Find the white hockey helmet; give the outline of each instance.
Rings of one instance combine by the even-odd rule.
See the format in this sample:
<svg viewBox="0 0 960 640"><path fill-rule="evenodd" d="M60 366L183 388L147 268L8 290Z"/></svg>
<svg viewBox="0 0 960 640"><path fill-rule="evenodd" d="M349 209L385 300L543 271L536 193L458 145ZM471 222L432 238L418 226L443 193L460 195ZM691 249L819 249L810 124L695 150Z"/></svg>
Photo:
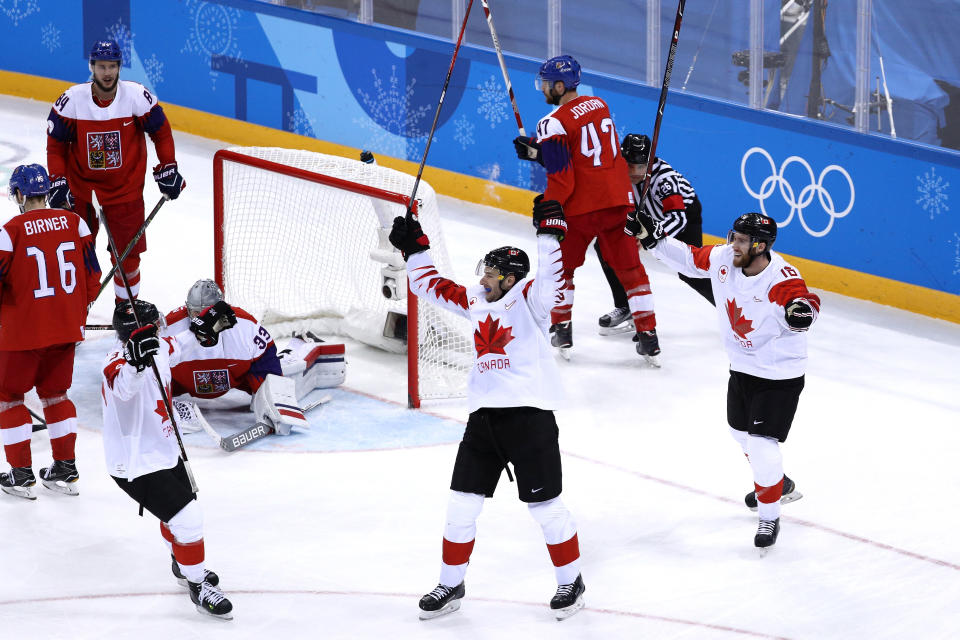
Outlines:
<svg viewBox="0 0 960 640"><path fill-rule="evenodd" d="M188 313L192 318L197 315L203 310L219 301L224 299L223 293L215 281L208 279L201 279L194 283L188 292L186 299L186 305Z"/></svg>

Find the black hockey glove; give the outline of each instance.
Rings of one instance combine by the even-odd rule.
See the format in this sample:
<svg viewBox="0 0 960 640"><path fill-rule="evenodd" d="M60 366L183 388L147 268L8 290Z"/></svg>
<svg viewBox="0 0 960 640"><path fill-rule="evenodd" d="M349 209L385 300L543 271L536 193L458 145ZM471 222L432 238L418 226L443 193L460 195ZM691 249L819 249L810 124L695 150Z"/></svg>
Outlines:
<svg viewBox="0 0 960 640"><path fill-rule="evenodd" d="M657 244L665 235L661 224L653 220L651 216L644 209L637 208L628 215L624 231L628 235L638 238L644 249L649 250L654 248Z"/></svg>
<svg viewBox="0 0 960 640"><path fill-rule="evenodd" d="M814 313L810 304L804 299L797 298L789 302L785 307L785 320L791 330L800 332L805 331L811 326L814 318Z"/></svg>
<svg viewBox="0 0 960 640"><path fill-rule="evenodd" d="M178 171L177 162L161 165L157 165L154 169L153 176L162 194L169 200L173 200L177 198L186 186L185 181L182 176Z"/></svg>
<svg viewBox="0 0 960 640"><path fill-rule="evenodd" d="M236 314L227 302L220 300L213 305L205 309L197 316L191 319L189 328L195 335L201 346L208 347L215 346L218 342L220 333L225 330L231 328L237 324Z"/></svg>
<svg viewBox="0 0 960 640"><path fill-rule="evenodd" d="M534 201L533 214L533 221L537 235L548 234L555 235L559 241L562 241L567 231L567 227L562 206L557 200L543 200L543 196L539 195Z"/></svg>
<svg viewBox="0 0 960 640"><path fill-rule="evenodd" d="M541 165L543 165L541 146L535 138L524 136L518 136L513 141L518 159L538 162Z"/></svg>
<svg viewBox="0 0 960 640"><path fill-rule="evenodd" d="M50 176L50 188L47 196L48 206L53 209L72 209L74 204L74 199L67 182L66 178L61 176Z"/></svg>
<svg viewBox="0 0 960 640"><path fill-rule="evenodd" d="M160 347L160 342L157 334L158 330L155 324L148 324L133 331L125 345L123 351L125 360L130 364L135 367L138 373L151 366Z"/></svg>
<svg viewBox="0 0 960 640"><path fill-rule="evenodd" d="M430 246L428 237L424 234L421 226L414 216L397 216L394 220L392 229L389 235L389 240L393 246L401 252L405 261L412 255L428 250Z"/></svg>

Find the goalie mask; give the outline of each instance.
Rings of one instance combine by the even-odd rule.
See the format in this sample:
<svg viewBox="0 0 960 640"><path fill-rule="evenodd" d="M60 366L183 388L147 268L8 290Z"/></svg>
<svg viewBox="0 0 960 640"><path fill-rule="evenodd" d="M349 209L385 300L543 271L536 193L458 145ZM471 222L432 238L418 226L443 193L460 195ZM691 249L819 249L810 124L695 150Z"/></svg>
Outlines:
<svg viewBox="0 0 960 640"><path fill-rule="evenodd" d="M139 327L135 319L139 318L141 325L154 324L162 331L166 325L164 317L153 304L143 300L136 299L132 308L129 302L125 301L117 305L114 311L112 325L121 343L126 343L133 331ZM136 317L133 312L133 307L136 311Z"/></svg>
<svg viewBox="0 0 960 640"><path fill-rule="evenodd" d="M189 315L192 319L205 309L224 299L223 293L215 281L208 279L202 279L195 282L188 292L185 304Z"/></svg>

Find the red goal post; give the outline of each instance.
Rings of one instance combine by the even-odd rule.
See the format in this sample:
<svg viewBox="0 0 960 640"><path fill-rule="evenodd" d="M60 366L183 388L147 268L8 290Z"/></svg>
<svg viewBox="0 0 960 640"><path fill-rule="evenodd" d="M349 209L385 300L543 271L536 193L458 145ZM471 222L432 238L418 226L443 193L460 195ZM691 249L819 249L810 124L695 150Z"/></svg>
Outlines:
<svg viewBox="0 0 960 640"><path fill-rule="evenodd" d="M407 394L410 407L419 407L423 399L464 396L467 371L472 364L472 334L467 321L431 305L422 305L409 291L402 269L397 284L406 299L387 299L384 295L384 264L370 256L384 245L390 219L406 211L414 177L401 172L344 158L308 151L257 147L222 149L214 155L214 274L228 301L249 311L278 337L299 329L342 335L391 351L407 353ZM421 182L414 208L431 242L431 254L441 272L451 273L434 193L428 184ZM406 344L385 334L387 326L406 316Z"/></svg>

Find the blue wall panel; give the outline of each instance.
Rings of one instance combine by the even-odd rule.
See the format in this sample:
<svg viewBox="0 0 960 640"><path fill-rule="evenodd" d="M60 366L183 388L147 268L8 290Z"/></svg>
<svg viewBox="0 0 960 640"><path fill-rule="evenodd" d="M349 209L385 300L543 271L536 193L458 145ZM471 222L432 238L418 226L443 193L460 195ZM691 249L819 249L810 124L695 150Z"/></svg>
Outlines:
<svg viewBox="0 0 960 640"><path fill-rule="evenodd" d="M50 0L25 4L19 13L0 14L0 68L79 83L89 78L83 52L99 37L114 37L130 54L122 77L143 82L164 101L417 162L423 151L452 51L450 41L242 0L155 0L151 2ZM960 184L960 154L941 149L853 133L848 129L677 93L669 99L658 152L692 180L704 203L705 231L722 236L735 216L747 210L766 210L781 223L779 250L810 259L955 294L960 293L960 223L956 214L956 191ZM546 178L541 167L516 160L511 143L516 127L495 55L486 49L466 45L460 52L429 158L430 165L531 190L542 190ZM620 133L650 132L659 91L606 75L585 73L581 90L607 99ZM550 109L533 85L539 61L510 55L507 62L527 131ZM470 17L482 27L482 12Z"/></svg>

